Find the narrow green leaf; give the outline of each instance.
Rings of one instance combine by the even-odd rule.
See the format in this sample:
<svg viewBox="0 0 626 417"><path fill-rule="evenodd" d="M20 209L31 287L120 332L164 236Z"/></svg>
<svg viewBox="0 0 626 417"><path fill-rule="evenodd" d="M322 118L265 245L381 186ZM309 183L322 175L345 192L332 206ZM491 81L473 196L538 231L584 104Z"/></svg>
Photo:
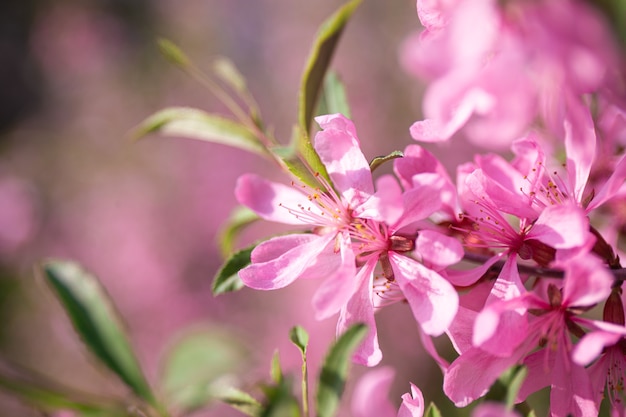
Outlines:
<svg viewBox="0 0 626 417"><path fill-rule="evenodd" d="M238 93L242 95L248 95L247 82L231 60L225 57L218 57L213 63L213 72L225 83Z"/></svg>
<svg viewBox="0 0 626 417"><path fill-rule="evenodd" d="M251 253L256 246L255 244L234 253L231 257L227 259L214 278L212 289L214 295L217 295L228 292L232 292L240 290L244 285L238 275L239 271L251 263Z"/></svg>
<svg viewBox="0 0 626 417"><path fill-rule="evenodd" d="M345 26L361 0L352 0L341 7L320 26L316 38L310 51L301 82L299 97L299 106L297 144L296 148L301 156L303 161L311 168L312 172L316 172L328 179L326 171L310 141L311 127L314 113L326 73L335 50Z"/></svg>
<svg viewBox="0 0 626 417"><path fill-rule="evenodd" d="M263 406L258 401L248 394L233 388L231 388L219 397L220 400L248 416L255 417L260 417L263 412Z"/></svg>
<svg viewBox="0 0 626 417"><path fill-rule="evenodd" d="M440 411L433 401L431 402L425 412L424 417L442 417L442 415Z"/></svg>
<svg viewBox="0 0 626 417"><path fill-rule="evenodd" d="M271 153L275 155L278 160L281 161L290 172L303 183L312 187L316 188L320 186L319 180L318 182L313 172L318 172L326 178L329 178L325 168L320 161L317 171L312 170L315 168L309 168L305 162L301 158L298 153L297 144L299 141L299 137L302 133L301 129L297 126L294 126L292 145L287 147L275 147L270 150Z"/></svg>
<svg viewBox="0 0 626 417"><path fill-rule="evenodd" d="M516 403L516 399L520 389L528 373L527 367L520 366L515 369L513 374L506 385L507 387L507 391L505 399L505 402L508 410L512 410Z"/></svg>
<svg viewBox="0 0 626 417"><path fill-rule="evenodd" d="M328 114L341 113L347 118L351 118L351 113L347 98L345 87L337 75L334 71L329 71L326 75L324 82L321 98L320 97L317 113L318 115L323 114Z"/></svg>
<svg viewBox="0 0 626 417"><path fill-rule="evenodd" d="M157 133L170 136L178 136L227 145L261 155L267 156L267 150L254 133L244 126L230 119L207 113L198 109L183 107L172 107L161 110L149 117L134 130L133 137L137 139L151 133Z"/></svg>
<svg viewBox="0 0 626 417"><path fill-rule="evenodd" d="M188 68L191 64L191 62L184 52L173 42L169 40L164 38L159 38L157 42L159 49L163 56L171 63L175 65L179 66L183 68Z"/></svg>
<svg viewBox="0 0 626 417"><path fill-rule="evenodd" d="M316 401L318 417L332 417L335 413L344 390L348 369L353 352L365 336L368 330L364 324L356 324L349 328L333 345L328 352L323 364L319 379L317 395Z"/></svg>
<svg viewBox="0 0 626 417"><path fill-rule="evenodd" d="M395 159L404 157L403 153L400 151L394 151L389 154L385 156L377 157L374 158L370 163L370 168L371 172L373 172L384 163L392 160Z"/></svg>
<svg viewBox="0 0 626 417"><path fill-rule="evenodd" d="M294 326L290 331L290 339L301 351L302 355L306 355L306 352L309 339L309 335L303 327L299 326Z"/></svg>
<svg viewBox="0 0 626 417"><path fill-rule="evenodd" d="M237 238L242 230L249 225L260 219L253 211L246 207L242 206L238 206L232 211L230 216L221 230L218 236L218 241L222 256L226 257L232 254L234 250Z"/></svg>
<svg viewBox="0 0 626 417"><path fill-rule="evenodd" d="M261 417L300 417L301 415L297 400L291 390L291 381L287 378L283 378L278 384L269 386L263 386L262 388L267 398Z"/></svg>
<svg viewBox="0 0 626 417"><path fill-rule="evenodd" d="M279 352L275 351L272 357L270 368L270 377L273 382L277 384L281 383L284 378L280 362Z"/></svg>
<svg viewBox="0 0 626 417"><path fill-rule="evenodd" d="M168 404L183 412L183 414L199 409L217 397L219 393L217 385L224 382L224 378L237 372L242 369L247 355L240 343L222 329L200 329L192 331L180 338L168 351L165 357L161 379L161 387L168 400Z"/></svg>
<svg viewBox="0 0 626 417"><path fill-rule="evenodd" d="M294 326L290 332L290 340L300 349L302 357L302 377L301 381L302 397L302 403L303 415L308 416L308 381L307 358L307 349L309 338L309 336L305 329L300 326Z"/></svg>
<svg viewBox="0 0 626 417"><path fill-rule="evenodd" d="M321 25L309 55L301 83L300 93L299 114L299 124L307 134L310 131L313 115L323 82L331 60L344 28L357 7L361 2L361 0L352 0L341 7Z"/></svg>
<svg viewBox="0 0 626 417"><path fill-rule="evenodd" d="M44 411L72 410L76 412L84 413L101 414L110 413L110 415L127 416L124 412L125 407L102 399L92 399L90 394L76 392L66 387L62 387L57 384L50 381L25 381L20 378L16 379L6 376L3 371L0 377L0 389L8 392L35 407Z"/></svg>
<svg viewBox="0 0 626 417"><path fill-rule="evenodd" d="M124 331L123 326L116 310L104 289L95 277L80 267L77 263L58 260L49 260L42 264L44 276L53 291L60 301L73 324L75 329L90 350L111 370L139 397L151 404L157 406L155 398L143 374L139 363Z"/></svg>

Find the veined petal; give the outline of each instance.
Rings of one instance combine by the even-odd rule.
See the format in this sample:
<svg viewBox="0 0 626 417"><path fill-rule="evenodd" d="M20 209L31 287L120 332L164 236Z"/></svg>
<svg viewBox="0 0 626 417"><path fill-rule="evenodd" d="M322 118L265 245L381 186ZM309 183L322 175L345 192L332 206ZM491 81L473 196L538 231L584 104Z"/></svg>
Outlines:
<svg viewBox="0 0 626 417"><path fill-rule="evenodd" d="M314 118L323 130L317 133L314 140L314 147L327 170L337 191L344 197L351 206L356 206L363 202L375 192L371 173L368 162L361 151L359 142L353 122L340 114L332 114Z"/></svg>
<svg viewBox="0 0 626 417"><path fill-rule="evenodd" d="M321 320L329 317L338 312L348 301L354 293L357 285L355 261L355 255L351 247L350 236L346 233L337 235L335 244L339 244L341 263L325 280L315 293L313 299L313 303L316 319Z"/></svg>
<svg viewBox="0 0 626 417"><path fill-rule="evenodd" d="M342 308L337 325L337 334L341 334L351 326L356 323L365 323L368 327L368 333L365 339L356 350L353 357L354 362L367 366L374 366L378 364L382 358L382 353L379 347L372 299L372 275L377 262L373 260L364 265L358 272L355 279L357 287L356 291L345 306Z"/></svg>
<svg viewBox="0 0 626 417"><path fill-rule="evenodd" d="M254 263L239 271L239 275L246 286L256 289L267 290L282 288L290 284L302 275L309 265L314 263L317 257L334 239L334 234L322 235L324 236L310 235L314 238L309 240L303 239L301 244L289 249L287 244L294 241L292 237L282 236L271 239L258 246L252 253L251 259L256 259L255 251L259 251L258 259L268 259L264 262ZM268 257L269 254L280 255L272 259ZM282 249L288 250L280 254Z"/></svg>
<svg viewBox="0 0 626 417"><path fill-rule="evenodd" d="M421 173L413 176L412 180L413 184L413 188L405 191L403 198L404 214L393 226L394 231L417 221L425 219L439 209L442 203L440 193L445 184L444 180L439 174L429 173Z"/></svg>
<svg viewBox="0 0 626 417"><path fill-rule="evenodd" d="M391 252L389 256L396 279L413 312L414 316L425 333L434 336L438 336L447 330L455 316L458 308L458 295L453 286L436 272L427 268L410 258Z"/></svg>
<svg viewBox="0 0 626 417"><path fill-rule="evenodd" d="M294 188L286 185L269 181L254 174L244 174L238 178L235 190L235 195L238 202L248 207L261 217L266 220L287 224L301 224L305 223L289 212L288 208L295 208L301 206L308 206L310 203L305 195Z"/></svg>
<svg viewBox="0 0 626 417"><path fill-rule="evenodd" d="M584 366L588 365L599 356L605 348L615 344L621 339L626 336L626 329L622 326L612 325L620 331L593 331L583 336L574 348L572 355L572 360L579 365Z"/></svg>

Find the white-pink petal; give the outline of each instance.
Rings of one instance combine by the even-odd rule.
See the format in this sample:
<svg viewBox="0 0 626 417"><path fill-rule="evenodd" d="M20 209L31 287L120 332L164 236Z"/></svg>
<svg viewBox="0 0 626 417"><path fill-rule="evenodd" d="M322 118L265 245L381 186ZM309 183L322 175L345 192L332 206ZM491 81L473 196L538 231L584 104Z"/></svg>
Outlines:
<svg viewBox="0 0 626 417"><path fill-rule="evenodd" d="M447 236L435 231L427 230L420 231L416 240L416 251L425 263L433 265L442 268L457 263L463 258L464 254L463 247L457 239Z"/></svg>
<svg viewBox="0 0 626 417"><path fill-rule="evenodd" d="M402 395L402 403L398 411L397 417L422 417L424 413L425 409L425 404L424 400L423 395L420 389L412 383L410 383L411 389L411 393L406 393Z"/></svg>

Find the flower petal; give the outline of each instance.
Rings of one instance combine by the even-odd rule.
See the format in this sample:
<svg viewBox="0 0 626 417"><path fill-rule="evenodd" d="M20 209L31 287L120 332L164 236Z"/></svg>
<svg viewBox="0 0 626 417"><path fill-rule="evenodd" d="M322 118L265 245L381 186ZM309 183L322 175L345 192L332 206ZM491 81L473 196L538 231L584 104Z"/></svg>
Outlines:
<svg viewBox="0 0 626 417"><path fill-rule="evenodd" d="M391 402L387 397L389 393L394 376L394 370L390 367L381 367L368 372L361 377L354 389L351 408L353 417L395 417L395 409Z"/></svg>
<svg viewBox="0 0 626 417"><path fill-rule="evenodd" d="M251 259L263 259L265 262L254 263L239 271L239 275L245 285L251 288L262 290L269 290L282 288L290 284L302 275L310 265L314 264L319 254L329 247L329 243L334 239L334 235L330 234L321 236L313 235L311 239L302 238L299 245L289 248L289 244L295 242L292 236L282 236L271 239L258 246L252 253ZM268 255L279 255L272 259ZM282 249L287 249L283 253Z"/></svg>
<svg viewBox="0 0 626 417"><path fill-rule="evenodd" d="M455 316L458 308L458 295L453 286L436 272L427 268L410 258L391 252L389 256L396 279L413 312L415 318L425 333L434 336L438 336L447 330Z"/></svg>
<svg viewBox="0 0 626 417"><path fill-rule="evenodd" d="M447 236L435 231L425 230L420 231L416 240L416 250L422 258L425 263L435 265L439 267L445 267L457 263L462 259L464 254L463 247L457 239Z"/></svg>
<svg viewBox="0 0 626 417"><path fill-rule="evenodd" d="M398 411L397 417L422 417L424 413L425 409L425 405L423 395L420 389L412 383L410 383L411 389L411 393L406 393L402 395L402 403Z"/></svg>
<svg viewBox="0 0 626 417"><path fill-rule="evenodd" d="M341 334L351 326L356 323L365 323L368 327L368 332L365 339L356 350L353 356L353 361L366 366L374 366L378 364L382 358L382 353L379 348L371 291L372 286L371 281L376 262L372 261L365 264L358 272L356 277L357 285L357 289L355 293L341 311L337 326L337 334Z"/></svg>
<svg viewBox="0 0 626 417"><path fill-rule="evenodd" d="M317 133L314 140L314 147L327 170L335 187L351 206L356 206L363 202L374 193L374 186L369 165L360 148L360 143L353 122L340 114L334 114L316 117L316 121L323 130Z"/></svg>
<svg viewBox="0 0 626 417"><path fill-rule="evenodd" d="M310 203L305 195L295 188L266 180L254 174L244 174L238 178L235 190L235 195L238 202L248 207L261 217L266 220L287 224L304 224L297 217L289 212L288 208L297 209L300 205L305 207L310 206Z"/></svg>

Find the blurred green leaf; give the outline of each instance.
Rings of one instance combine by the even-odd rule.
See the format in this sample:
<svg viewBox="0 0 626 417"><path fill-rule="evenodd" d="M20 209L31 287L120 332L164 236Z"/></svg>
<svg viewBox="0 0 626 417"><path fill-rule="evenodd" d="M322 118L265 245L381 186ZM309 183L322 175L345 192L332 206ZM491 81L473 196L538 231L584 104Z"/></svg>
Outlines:
<svg viewBox="0 0 626 417"><path fill-rule="evenodd" d="M247 82L231 60L225 57L218 57L213 63L213 72L225 83L238 93L244 95L248 95Z"/></svg>
<svg viewBox="0 0 626 417"><path fill-rule="evenodd" d="M126 407L111 399L95 397L95 395L77 391L61 385L47 377L22 368L3 362L0 367L0 389L10 393L40 410L44 411L71 410L85 414L108 416L116 415L121 417L128 416L124 411Z"/></svg>
<svg viewBox="0 0 626 417"><path fill-rule="evenodd" d="M327 114L342 113L346 118L351 118L351 113L348 102L345 87L334 71L328 71L324 80L323 88L321 97L319 101L317 113L318 115Z"/></svg>
<svg viewBox="0 0 626 417"><path fill-rule="evenodd" d="M307 358L307 348L309 340L309 336L305 329L300 326L294 326L290 332L290 340L298 347L301 352L302 360L302 377L301 381L303 414L308 417L308 381Z"/></svg>
<svg viewBox="0 0 626 417"><path fill-rule="evenodd" d="M370 163L370 171L373 172L384 163L385 163L394 159L401 158L405 155L400 151L394 151L389 154L385 156L377 157L374 158Z"/></svg>
<svg viewBox="0 0 626 417"><path fill-rule="evenodd" d="M319 379L316 403L318 417L332 417L335 413L344 390L348 369L353 352L365 336L368 330L364 324L356 324L349 328L333 345L328 352L323 364Z"/></svg>
<svg viewBox="0 0 626 417"><path fill-rule="evenodd" d="M214 295L218 295L224 293L237 291L244 287L244 285L238 275L239 271L251 263L251 253L256 246L255 244L234 253L231 257L227 259L214 278L212 289Z"/></svg>
<svg viewBox="0 0 626 417"><path fill-rule="evenodd" d="M225 383L224 378L237 372L242 368L247 355L240 343L222 329L201 329L190 332L179 339L168 351L165 357L161 379L161 386L169 404L186 413L200 408L218 397L221 391L218 385Z"/></svg>
<svg viewBox="0 0 626 417"><path fill-rule="evenodd" d="M42 263L42 268L45 278L65 309L77 332L90 350L132 390L140 398L158 408L155 398L143 374L139 363L124 331L121 320L106 292L95 277L83 269L77 263L58 260L50 260Z"/></svg>
<svg viewBox="0 0 626 417"><path fill-rule="evenodd" d="M222 256L226 257L230 255L234 250L236 240L240 233L245 227L260 219L253 211L246 207L242 206L238 206L232 211L230 216L225 225L219 233L218 240Z"/></svg>
<svg viewBox="0 0 626 417"><path fill-rule="evenodd" d="M262 404L248 394L233 388L234 389L230 389L219 397L220 400L243 413L252 417L261 417L263 410Z"/></svg>
<svg viewBox="0 0 626 417"><path fill-rule="evenodd" d="M424 417L442 417L442 415L435 403L431 402L425 412Z"/></svg>
<svg viewBox="0 0 626 417"><path fill-rule="evenodd" d="M303 356L306 355L306 352L309 339L309 336L305 329L300 326L294 326L290 331L290 339L300 350Z"/></svg>
<svg viewBox="0 0 626 417"><path fill-rule="evenodd" d="M279 352L275 351L272 357L270 368L270 377L273 382L277 384L281 383L284 379L282 369L280 362Z"/></svg>
<svg viewBox="0 0 626 417"><path fill-rule="evenodd" d="M157 40L157 44L161 53L169 62L173 64L184 68L188 68L191 64L191 62L184 52L173 42L164 38L160 38Z"/></svg>
<svg viewBox="0 0 626 417"><path fill-rule="evenodd" d="M172 107L161 110L149 117L134 130L133 137L137 139L151 133L157 133L170 136L178 136L227 145L261 155L267 156L267 150L254 133L244 126L230 119L207 113L198 109L183 107Z"/></svg>
<svg viewBox="0 0 626 417"><path fill-rule="evenodd" d="M517 366L512 373L512 374L508 380L503 382L507 388L507 392L505 398L505 402L508 410L512 410L516 403L516 399L520 389L528 373L527 367L522 366Z"/></svg>
<svg viewBox="0 0 626 417"><path fill-rule="evenodd" d="M297 399L294 396L291 389L291 379L285 378L275 385L265 386L262 387L267 399L260 417L300 417L301 415Z"/></svg>

